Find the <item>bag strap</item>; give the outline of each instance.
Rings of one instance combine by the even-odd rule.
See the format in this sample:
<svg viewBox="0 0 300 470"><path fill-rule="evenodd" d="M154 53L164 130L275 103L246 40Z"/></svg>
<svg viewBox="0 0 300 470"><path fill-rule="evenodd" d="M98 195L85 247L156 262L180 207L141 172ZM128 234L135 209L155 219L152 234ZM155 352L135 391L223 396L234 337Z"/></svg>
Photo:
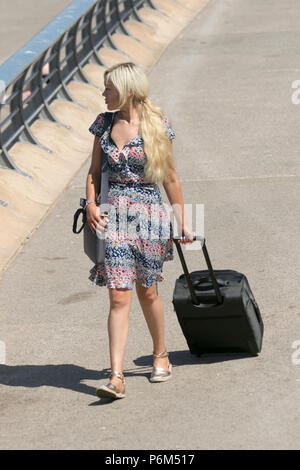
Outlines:
<svg viewBox="0 0 300 470"><path fill-rule="evenodd" d="M77 234L81 232L86 222L86 213L85 209L81 208L78 208L74 215L73 224L73 233ZM77 231L77 224L80 214L82 214L82 224L81 228Z"/></svg>
<svg viewBox="0 0 300 470"><path fill-rule="evenodd" d="M107 129L111 123L114 115L116 113L112 112L105 112L104 117L104 119L103 132L107 130Z"/></svg>

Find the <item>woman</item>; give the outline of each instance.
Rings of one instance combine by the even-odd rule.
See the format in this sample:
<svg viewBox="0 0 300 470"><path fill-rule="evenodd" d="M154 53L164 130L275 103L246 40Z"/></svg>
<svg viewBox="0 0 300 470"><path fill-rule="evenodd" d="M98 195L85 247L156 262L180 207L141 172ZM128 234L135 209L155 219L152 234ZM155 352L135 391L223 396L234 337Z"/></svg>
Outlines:
<svg viewBox="0 0 300 470"><path fill-rule="evenodd" d="M135 281L136 290L153 342L153 350L154 360L150 382L160 382L168 380L172 374L172 366L169 362L164 340L164 309L157 290L157 283L164 280L162 273L163 261L173 260L173 229L157 183L162 183L172 206L180 232L186 236L181 238L181 243L192 243L193 235L186 223L184 217L182 192L174 166L172 150L172 140L175 136L168 120L161 110L153 105L148 98L149 87L146 75L136 64L130 62L116 65L105 71L104 78L105 89L103 93L108 110L117 110L110 114L111 122L107 127L105 117L107 113L99 114L89 130L95 135L91 165L88 173L86 186L87 198L87 221L92 231L105 231L105 262L94 266L90 271L90 279L94 284L108 287L110 300L110 310L108 318L108 327L111 367L110 383L97 389L98 397L125 398L125 382L123 374L123 363L129 327L129 313L131 304L133 284ZM109 186L108 199L108 211L100 214L96 202L101 174L102 157L105 152L107 158ZM125 228L120 226L125 214Z"/></svg>

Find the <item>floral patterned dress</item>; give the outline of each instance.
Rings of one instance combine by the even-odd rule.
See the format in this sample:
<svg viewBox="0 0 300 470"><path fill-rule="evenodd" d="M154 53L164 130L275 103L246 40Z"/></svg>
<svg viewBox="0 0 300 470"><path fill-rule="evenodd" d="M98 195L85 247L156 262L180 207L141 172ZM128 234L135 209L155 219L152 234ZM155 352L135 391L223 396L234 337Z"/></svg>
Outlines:
<svg viewBox="0 0 300 470"><path fill-rule="evenodd" d="M115 114L114 112L110 125L104 131L104 113L100 113L89 129L92 134L100 138L100 144L107 157L109 188L108 197L108 223L105 235L105 261L94 266L90 271L89 279L96 285L111 288L120 288L133 289L133 284L136 280L146 287L151 287L155 282L165 280L162 270L164 261L173 260L173 230L168 211L163 201L158 185L154 183L146 183L144 169L147 158L143 146L143 139L139 134L133 138L120 151L110 136ZM169 139L175 139L175 134L166 116L162 121Z"/></svg>

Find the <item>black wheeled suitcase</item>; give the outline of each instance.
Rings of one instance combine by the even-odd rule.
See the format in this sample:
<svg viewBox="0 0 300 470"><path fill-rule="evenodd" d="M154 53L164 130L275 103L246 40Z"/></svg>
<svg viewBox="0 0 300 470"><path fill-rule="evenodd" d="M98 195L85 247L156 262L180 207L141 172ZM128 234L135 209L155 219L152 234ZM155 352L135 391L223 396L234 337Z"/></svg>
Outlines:
<svg viewBox="0 0 300 470"><path fill-rule="evenodd" d="M213 270L207 250L204 237L195 236L193 240L201 240L202 249L208 269L189 273L186 265L181 246L179 242L180 237L173 237L184 272L176 281L172 300L175 312L191 353L198 355L205 353L232 352L244 352L256 355L261 351L264 327L260 311L245 275L233 270Z"/></svg>

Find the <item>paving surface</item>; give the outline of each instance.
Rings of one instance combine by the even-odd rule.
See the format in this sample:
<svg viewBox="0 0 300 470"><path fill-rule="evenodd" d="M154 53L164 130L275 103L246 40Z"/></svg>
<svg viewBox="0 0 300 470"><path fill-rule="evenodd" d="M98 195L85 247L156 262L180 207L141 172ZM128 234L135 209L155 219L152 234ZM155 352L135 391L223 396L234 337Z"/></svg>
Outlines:
<svg viewBox="0 0 300 470"><path fill-rule="evenodd" d="M0 5L1 30L0 35L0 65L19 49L52 20L57 15L73 2L71 0L1 0Z"/></svg>
<svg viewBox="0 0 300 470"><path fill-rule="evenodd" d="M82 238L71 231L73 214L85 192L85 182L89 161L83 166L46 219L28 242L0 281L1 329L0 339L6 344L6 363L0 366L1 394L0 448L9 449L299 449L299 414L300 368L296 347L300 338L299 319L300 315L299 182L300 107L292 103L292 82L300 78L298 47L300 13L296 0L262 2L258 0L213 0L166 50L150 76L152 101L164 108L176 132L175 155L185 203L205 204L205 234L212 263L216 269L235 269L246 274L263 316L265 331L262 353L257 357L242 355L204 355L199 358L190 355L171 303L175 279L183 272L174 246L175 259L164 264L165 281L157 286L165 307L166 325L166 342L173 367L173 380L162 384L150 384L149 379L152 362L152 342L135 293L132 302L130 330L124 367L127 398L118 401L98 400L94 390L99 384L106 383L110 367L106 325L109 306L107 289L91 285L87 278L91 265L82 251ZM189 270L204 269L202 252L185 252Z"/></svg>

